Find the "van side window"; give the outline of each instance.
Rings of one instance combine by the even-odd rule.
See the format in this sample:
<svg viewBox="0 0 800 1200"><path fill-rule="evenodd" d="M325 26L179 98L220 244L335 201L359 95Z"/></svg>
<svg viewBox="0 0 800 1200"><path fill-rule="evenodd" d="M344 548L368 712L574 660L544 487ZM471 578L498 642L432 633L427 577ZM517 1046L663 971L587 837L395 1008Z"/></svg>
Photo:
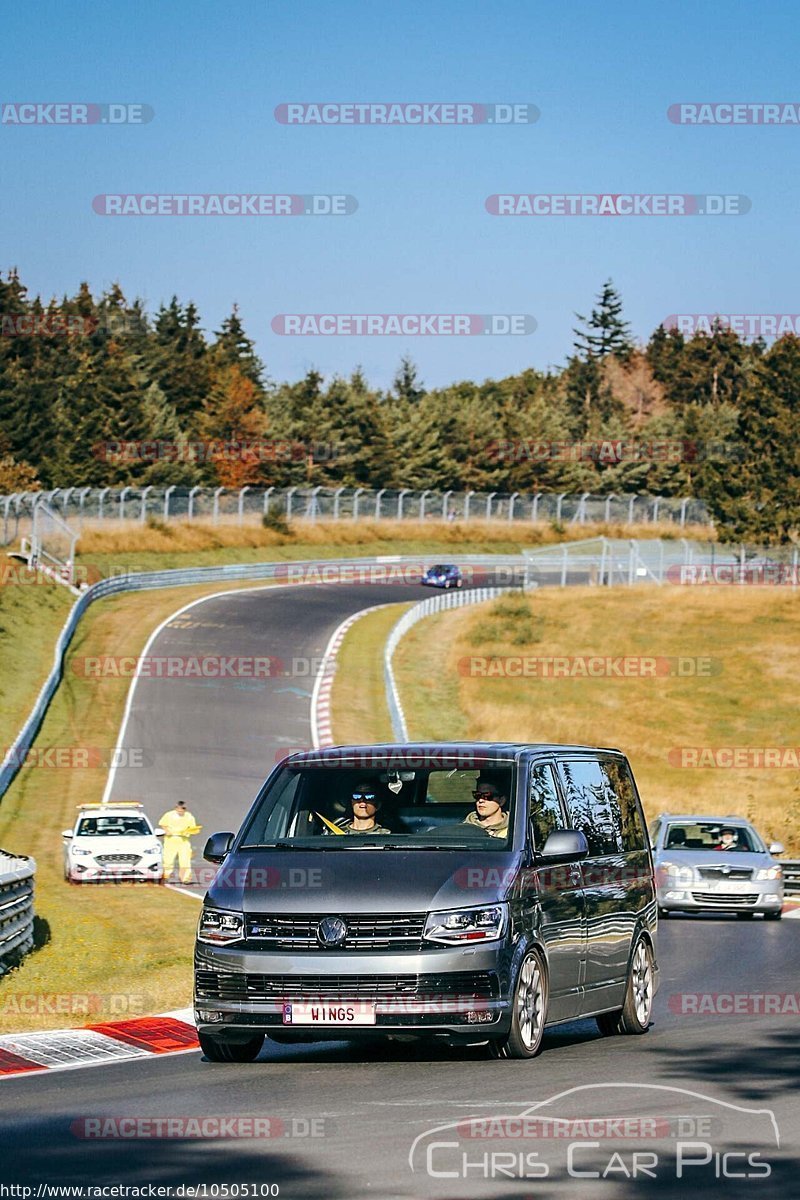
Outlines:
<svg viewBox="0 0 800 1200"><path fill-rule="evenodd" d="M620 826L623 852L645 849L647 843L646 833L636 798L635 789L629 766L626 762L617 759L605 758L599 761L616 796L620 813Z"/></svg>
<svg viewBox="0 0 800 1200"><path fill-rule="evenodd" d="M559 762L559 771L565 790L572 827L585 835L591 855L605 855L621 853L623 846L620 806L608 775L599 761L588 759Z"/></svg>
<svg viewBox="0 0 800 1200"><path fill-rule="evenodd" d="M529 803L530 824L535 850L541 851L549 835L554 829L563 827L564 820L552 767L545 763L532 765L530 776Z"/></svg>

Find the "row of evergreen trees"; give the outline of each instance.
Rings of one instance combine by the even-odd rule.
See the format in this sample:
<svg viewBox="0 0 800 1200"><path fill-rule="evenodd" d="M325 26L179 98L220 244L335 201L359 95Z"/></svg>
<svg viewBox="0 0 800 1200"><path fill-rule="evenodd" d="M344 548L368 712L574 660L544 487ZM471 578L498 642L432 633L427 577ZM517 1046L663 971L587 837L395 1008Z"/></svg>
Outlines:
<svg viewBox="0 0 800 1200"><path fill-rule="evenodd" d="M74 296L45 305L30 296L13 270L0 281L0 493L39 486L308 484L510 491L624 492L698 496L706 500L723 530L733 536L786 541L800 532L800 457L796 435L800 393L800 340L788 335L771 345L744 342L727 329L690 337L658 327L645 347L633 344L617 291L607 282L588 318L580 317L572 353L563 369L543 373L532 368L500 380L457 382L443 388L425 389L411 360L405 358L388 393L371 388L358 368L347 378L324 379L315 369L294 384L270 381L235 308L211 339L204 334L196 307L173 301L150 317L139 301L129 302L117 285L96 300L85 283ZM542 445L618 441L685 444L685 453L616 461L614 452L578 459L543 455ZM160 442L142 457L114 454L113 445L119 443ZM244 455L224 448L231 439L252 446Z"/></svg>

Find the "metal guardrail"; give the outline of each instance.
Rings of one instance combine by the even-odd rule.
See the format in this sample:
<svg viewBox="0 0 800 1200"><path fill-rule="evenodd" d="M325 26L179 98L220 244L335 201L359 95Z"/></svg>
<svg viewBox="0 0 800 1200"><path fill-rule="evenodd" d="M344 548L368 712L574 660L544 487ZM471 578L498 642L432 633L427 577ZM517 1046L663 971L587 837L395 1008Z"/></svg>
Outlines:
<svg viewBox="0 0 800 1200"><path fill-rule="evenodd" d="M172 485L163 489L156 486L112 488L73 487L0 495L0 545L30 534L36 504L44 502L63 520L82 528L85 522L136 522L182 520L216 523L253 521L269 514L291 520L452 520L463 521L496 520L523 522L550 521L567 524L668 522L680 527L690 524L710 524L710 515L703 500L633 493L583 494L540 492L528 493L417 490L408 488L276 487L209 488Z"/></svg>
<svg viewBox="0 0 800 1200"><path fill-rule="evenodd" d="M778 859L783 870L784 890L785 894L789 896L800 896L800 860L790 860Z"/></svg>
<svg viewBox="0 0 800 1200"><path fill-rule="evenodd" d="M34 920L33 903L34 880L36 864L32 858L25 856L15 856L0 849L0 975L4 974L14 962L32 949Z"/></svg>
<svg viewBox="0 0 800 1200"><path fill-rule="evenodd" d="M392 628L384 648L384 674L385 692L395 739L399 742L409 741L406 721L393 669L393 656L402 637L420 620L430 615L446 610L484 602L503 594L503 589L496 587L485 587L464 591L448 592L442 595L431 597L415 605L405 613Z"/></svg>

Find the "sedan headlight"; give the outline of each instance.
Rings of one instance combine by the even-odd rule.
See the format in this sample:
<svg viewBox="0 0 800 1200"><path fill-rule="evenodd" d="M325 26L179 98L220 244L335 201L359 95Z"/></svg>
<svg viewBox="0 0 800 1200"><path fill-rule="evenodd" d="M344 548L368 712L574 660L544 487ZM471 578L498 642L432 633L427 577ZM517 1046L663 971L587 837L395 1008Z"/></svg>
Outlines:
<svg viewBox="0 0 800 1200"><path fill-rule="evenodd" d="M71 849L73 856L78 856L82 857L86 856L90 857L92 856L92 852L88 850L73 846Z"/></svg>
<svg viewBox="0 0 800 1200"><path fill-rule="evenodd" d="M756 880L778 880L782 878L782 869L779 865L775 865L768 868L762 868L757 871L755 876Z"/></svg>
<svg viewBox="0 0 800 1200"><path fill-rule="evenodd" d="M226 944L242 940L244 936L244 918L242 913L204 907L201 914L198 929L198 940L213 944Z"/></svg>
<svg viewBox="0 0 800 1200"><path fill-rule="evenodd" d="M479 908L461 909L433 912L428 914L423 935L426 940L447 944L495 940L501 936L505 929L507 917L507 904L502 903Z"/></svg>
<svg viewBox="0 0 800 1200"><path fill-rule="evenodd" d="M686 885L691 884L694 880L694 871L692 867L665 862L660 865L660 869L665 875L670 883L676 885Z"/></svg>

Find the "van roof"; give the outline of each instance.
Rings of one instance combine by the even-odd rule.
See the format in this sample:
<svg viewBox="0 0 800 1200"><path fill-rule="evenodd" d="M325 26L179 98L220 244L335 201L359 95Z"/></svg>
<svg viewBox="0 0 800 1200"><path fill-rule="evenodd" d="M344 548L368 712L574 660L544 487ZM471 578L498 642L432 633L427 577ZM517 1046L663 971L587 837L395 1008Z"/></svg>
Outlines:
<svg viewBox="0 0 800 1200"><path fill-rule="evenodd" d="M420 742L365 744L328 747L316 750L295 752L287 757L286 762L324 763L349 758L363 758L377 766L382 764L376 760L398 758L405 755L423 758L459 758L468 755L477 759L500 761L517 761L524 753L605 753L622 754L618 748L568 744L503 742L454 741L450 742Z"/></svg>

